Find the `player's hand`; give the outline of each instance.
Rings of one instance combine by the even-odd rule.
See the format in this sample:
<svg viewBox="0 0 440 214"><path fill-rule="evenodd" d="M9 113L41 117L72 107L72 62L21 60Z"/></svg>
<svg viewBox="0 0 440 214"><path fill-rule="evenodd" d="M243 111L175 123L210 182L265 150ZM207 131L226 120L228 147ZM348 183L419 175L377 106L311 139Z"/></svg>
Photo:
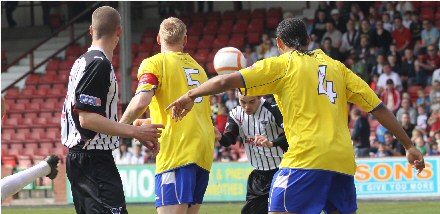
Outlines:
<svg viewBox="0 0 440 214"><path fill-rule="evenodd" d="M177 100L170 104L166 109L167 110L168 110L173 107L172 112L172 119L175 119L176 121L181 120L189 113L194 105L194 100L188 96L188 93L184 95Z"/></svg>
<svg viewBox="0 0 440 214"><path fill-rule="evenodd" d="M165 129L164 125L160 124L146 124L144 125L136 126L136 128L134 136L135 139L139 140L140 143L149 148L153 149L155 148L162 131L159 129Z"/></svg>
<svg viewBox="0 0 440 214"><path fill-rule="evenodd" d="M408 161L413 167L414 168L418 170L418 174L422 172L425 167L425 164L423 156L421 152L414 146L411 146L406 152L406 156Z"/></svg>
<svg viewBox="0 0 440 214"><path fill-rule="evenodd" d="M151 118L147 118L145 119L136 119L133 123L134 126L138 126L151 124Z"/></svg>
<svg viewBox="0 0 440 214"><path fill-rule="evenodd" d="M255 143L257 146L270 147L268 148L273 147L273 142L270 142L267 138L266 136L262 135L256 135L255 138Z"/></svg>

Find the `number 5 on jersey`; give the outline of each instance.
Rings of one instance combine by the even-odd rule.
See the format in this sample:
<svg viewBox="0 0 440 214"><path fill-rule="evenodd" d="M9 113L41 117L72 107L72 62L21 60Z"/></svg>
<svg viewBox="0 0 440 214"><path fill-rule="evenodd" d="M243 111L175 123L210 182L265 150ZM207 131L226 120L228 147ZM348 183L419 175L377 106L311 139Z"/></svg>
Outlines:
<svg viewBox="0 0 440 214"><path fill-rule="evenodd" d="M184 69L185 71L188 82L188 86L195 86L193 85L199 86L201 85L199 81L197 80L193 80L191 75L194 74L198 74L200 73L199 70L191 68L186 68ZM203 97L198 97L193 101L196 103L201 103L203 99Z"/></svg>
<svg viewBox="0 0 440 214"><path fill-rule="evenodd" d="M335 104L335 99L337 98L337 94L334 90L334 88L333 81L327 81L326 78L326 70L327 66L325 65L320 65L319 67L318 76L319 80L318 91L318 95L327 95L327 96L332 103ZM324 83L326 83L326 87L325 88Z"/></svg>

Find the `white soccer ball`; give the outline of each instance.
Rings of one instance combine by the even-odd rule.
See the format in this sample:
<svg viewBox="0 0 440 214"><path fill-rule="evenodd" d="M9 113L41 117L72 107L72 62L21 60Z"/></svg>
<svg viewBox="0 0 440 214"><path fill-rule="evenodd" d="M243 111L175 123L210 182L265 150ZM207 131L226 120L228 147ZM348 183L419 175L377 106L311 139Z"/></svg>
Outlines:
<svg viewBox="0 0 440 214"><path fill-rule="evenodd" d="M246 67L246 60L242 52L236 48L232 47L226 47L221 49L215 55L213 64L216 71L219 75L232 73L236 71L238 71Z"/></svg>

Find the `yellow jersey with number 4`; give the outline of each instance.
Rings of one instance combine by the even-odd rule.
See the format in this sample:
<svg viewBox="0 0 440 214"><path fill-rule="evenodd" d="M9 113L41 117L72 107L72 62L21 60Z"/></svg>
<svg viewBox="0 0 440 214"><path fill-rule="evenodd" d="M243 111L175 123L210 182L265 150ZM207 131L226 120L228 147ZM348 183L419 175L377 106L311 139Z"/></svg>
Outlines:
<svg viewBox="0 0 440 214"><path fill-rule="evenodd" d="M296 168L329 170L346 174L354 175L356 170L355 155L348 127L348 102L354 103L369 112L381 105L381 101L365 82L340 62L332 59L319 49L307 54L292 51L279 56L256 62L253 66L239 71L245 83L245 94L252 96L270 94L274 94L284 119L284 128L289 145L289 149L284 156L279 168Z"/></svg>
<svg viewBox="0 0 440 214"><path fill-rule="evenodd" d="M158 174L169 170L193 163L209 171L212 167L215 139L215 136L213 124L211 118L211 109L209 101L206 97L200 97L195 100L195 104L191 112L181 121L177 122L171 118L171 111L165 111L167 106L184 94L208 80L208 78L204 70L189 54L177 52L166 52L157 54L144 60L139 67L138 74L139 83L137 88L136 93L140 93L147 91L154 90L155 94L149 106L152 123L163 124L165 127L159 140L160 144L160 151L156 159L156 171Z"/></svg>

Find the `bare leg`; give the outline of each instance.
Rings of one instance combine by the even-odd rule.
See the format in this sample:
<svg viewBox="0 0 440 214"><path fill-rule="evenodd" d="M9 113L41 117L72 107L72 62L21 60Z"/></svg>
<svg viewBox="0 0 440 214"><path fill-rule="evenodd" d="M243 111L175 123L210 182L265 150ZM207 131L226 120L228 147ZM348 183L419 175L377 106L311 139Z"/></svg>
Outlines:
<svg viewBox="0 0 440 214"><path fill-rule="evenodd" d="M190 209L189 207L188 210L187 214L198 214L201 206L201 204L194 204L196 205L191 205Z"/></svg>
<svg viewBox="0 0 440 214"><path fill-rule="evenodd" d="M178 204L180 205L176 205L162 206L157 208L157 210L158 214L187 214L188 210L188 204Z"/></svg>

